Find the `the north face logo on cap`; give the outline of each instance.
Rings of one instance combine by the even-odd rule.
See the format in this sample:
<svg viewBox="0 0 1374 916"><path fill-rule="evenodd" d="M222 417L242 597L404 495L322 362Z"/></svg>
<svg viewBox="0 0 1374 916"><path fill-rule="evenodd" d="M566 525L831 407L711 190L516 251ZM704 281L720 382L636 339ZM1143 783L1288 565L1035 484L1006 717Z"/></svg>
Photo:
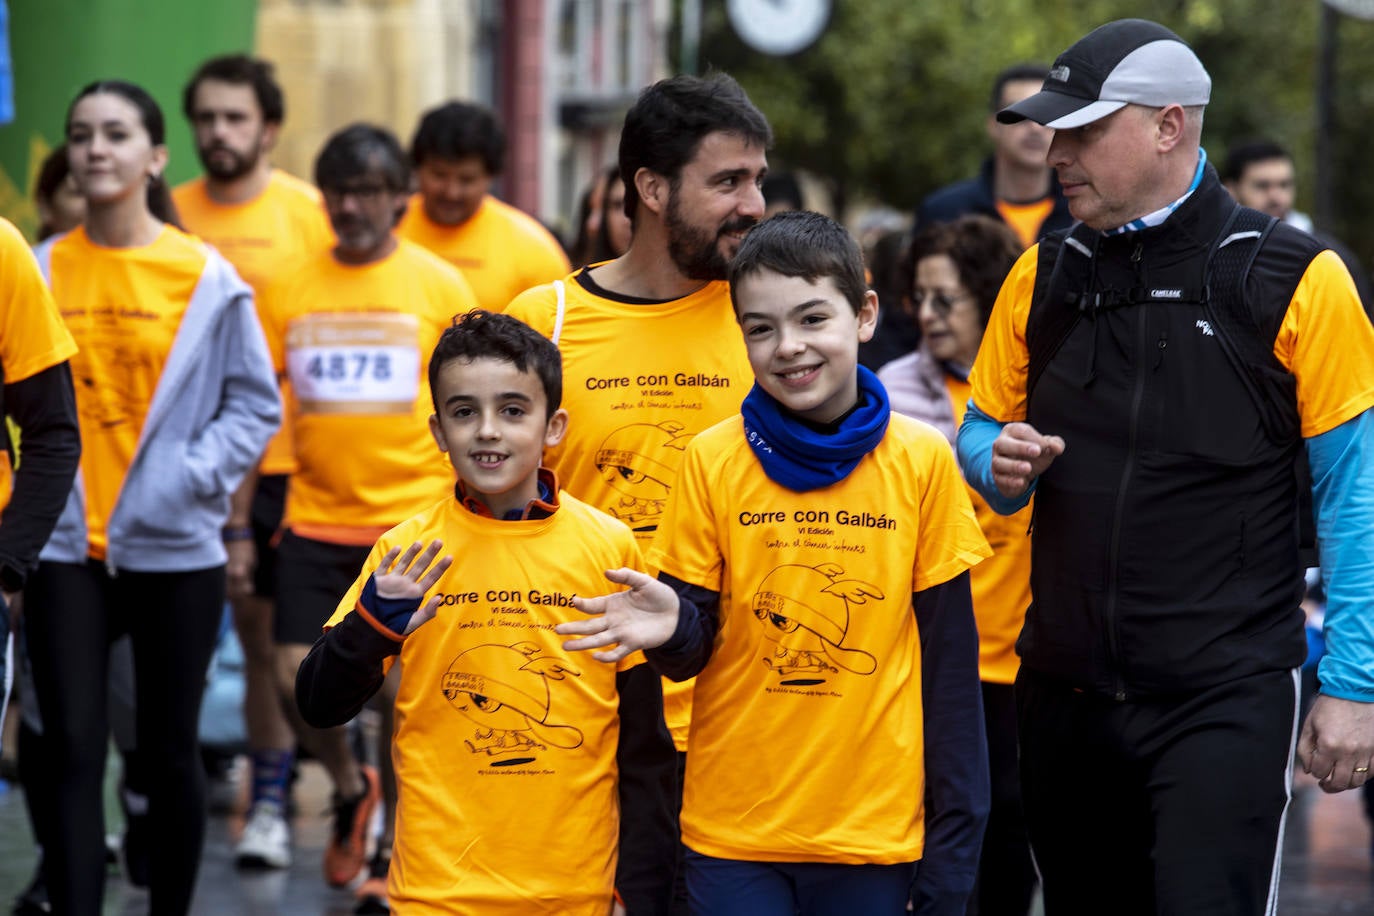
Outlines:
<svg viewBox="0 0 1374 916"><path fill-rule="evenodd" d="M1060 65L1050 70L1047 76L1048 79L1064 82L1068 81L1070 75L1070 71L1069 67Z"/></svg>

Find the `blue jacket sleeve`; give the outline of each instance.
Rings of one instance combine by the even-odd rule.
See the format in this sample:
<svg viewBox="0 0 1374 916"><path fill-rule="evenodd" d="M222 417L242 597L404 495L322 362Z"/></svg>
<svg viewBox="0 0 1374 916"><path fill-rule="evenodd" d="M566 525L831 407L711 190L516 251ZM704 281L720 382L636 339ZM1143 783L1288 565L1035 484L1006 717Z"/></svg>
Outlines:
<svg viewBox="0 0 1374 916"><path fill-rule="evenodd" d="M960 466L966 480L987 502L992 509L1002 515L1012 515L1028 504L1035 490L1035 480L1021 497L1010 499L1002 495L993 481L991 464L993 444L1004 425L978 409L970 398L964 418L957 435L957 453Z"/></svg>
<svg viewBox="0 0 1374 916"><path fill-rule="evenodd" d="M990 778L978 666L978 643L967 571L951 580L912 595L921 643L922 702L924 719L926 787L925 792L925 852L918 866L911 899L916 916L962 916L976 882L979 856L990 805Z"/></svg>
<svg viewBox="0 0 1374 916"><path fill-rule="evenodd" d="M1374 517L1374 408L1306 442L1313 479L1313 497L1323 581L1327 596L1324 629L1326 652L1317 669L1322 693L1344 699L1374 703Z"/></svg>

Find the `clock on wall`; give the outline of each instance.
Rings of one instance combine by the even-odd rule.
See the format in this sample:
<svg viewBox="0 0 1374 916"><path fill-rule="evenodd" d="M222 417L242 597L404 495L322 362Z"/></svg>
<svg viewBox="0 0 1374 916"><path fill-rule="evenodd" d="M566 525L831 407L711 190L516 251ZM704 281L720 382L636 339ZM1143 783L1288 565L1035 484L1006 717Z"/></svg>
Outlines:
<svg viewBox="0 0 1374 916"><path fill-rule="evenodd" d="M736 33L747 45L762 53L777 56L794 54L809 47L821 36L829 22L832 8L832 0L727 0L727 14Z"/></svg>

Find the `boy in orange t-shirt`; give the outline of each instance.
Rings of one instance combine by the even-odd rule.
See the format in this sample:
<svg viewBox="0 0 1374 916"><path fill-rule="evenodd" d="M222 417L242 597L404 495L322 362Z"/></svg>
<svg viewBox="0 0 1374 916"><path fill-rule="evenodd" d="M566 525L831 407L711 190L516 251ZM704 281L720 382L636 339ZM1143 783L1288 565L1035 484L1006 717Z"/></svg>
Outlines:
<svg viewBox="0 0 1374 916"><path fill-rule="evenodd" d="M660 571L658 581L631 569L612 569L606 577L630 590L573 603L591 618L559 625L570 649L603 649L592 657L613 663L642 648L657 671L671 678L697 677L682 814L687 889L693 912L721 916L762 913L891 914L962 912L971 890L988 802L988 775L981 719L977 648L967 570L989 554L946 440L931 427L892 413L882 384L857 362L858 345L872 336L878 311L856 244L840 225L820 214L792 211L764 220L746 236L730 267L731 292L756 382L737 415L700 434L690 444L648 560Z"/></svg>
<svg viewBox="0 0 1374 916"><path fill-rule="evenodd" d="M563 649L553 629L577 595L601 589L603 568L644 565L633 535L625 525L560 491L553 473L540 465L543 447L557 444L566 426L558 349L514 318L474 309L444 333L428 365L435 410L429 428L459 477L453 494L383 534L300 669L296 694L303 717L320 728L346 721L377 691L395 658L401 662L393 744L400 793L388 901L396 914L474 912L492 916L540 913L579 916L623 913L614 896L633 914L667 914L674 850L671 809L676 755L664 724L659 679L637 654L614 666L584 665ZM453 555L436 559L446 543Z"/></svg>

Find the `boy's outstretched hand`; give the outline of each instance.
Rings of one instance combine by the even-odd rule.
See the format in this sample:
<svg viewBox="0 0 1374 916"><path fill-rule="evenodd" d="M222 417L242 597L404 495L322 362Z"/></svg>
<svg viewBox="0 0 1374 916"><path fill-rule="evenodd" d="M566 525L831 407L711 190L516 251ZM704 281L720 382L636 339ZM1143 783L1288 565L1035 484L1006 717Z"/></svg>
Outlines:
<svg viewBox="0 0 1374 916"><path fill-rule="evenodd" d="M617 662L638 650L657 648L672 636L677 626L679 604L677 595L670 587L641 572L626 568L606 571L606 578L612 582L630 586L628 590L592 598L574 597L573 604L580 611L594 616L588 619L559 624L555 629L558 634L584 637L566 641L562 647L569 650L589 650L615 644L615 649L593 653L594 660L610 663Z"/></svg>
<svg viewBox="0 0 1374 916"><path fill-rule="evenodd" d="M443 599L443 595L435 595L417 609L409 613L408 620L401 620L402 605L410 602L412 608L434 587L453 562L453 556L444 556L435 563L435 558L443 547L442 541L434 540L427 548L418 542L414 543L401 555L399 547L394 547L385 554L372 577L378 597L390 606L381 612L383 621L391 630L407 636L421 625L434 617Z"/></svg>

